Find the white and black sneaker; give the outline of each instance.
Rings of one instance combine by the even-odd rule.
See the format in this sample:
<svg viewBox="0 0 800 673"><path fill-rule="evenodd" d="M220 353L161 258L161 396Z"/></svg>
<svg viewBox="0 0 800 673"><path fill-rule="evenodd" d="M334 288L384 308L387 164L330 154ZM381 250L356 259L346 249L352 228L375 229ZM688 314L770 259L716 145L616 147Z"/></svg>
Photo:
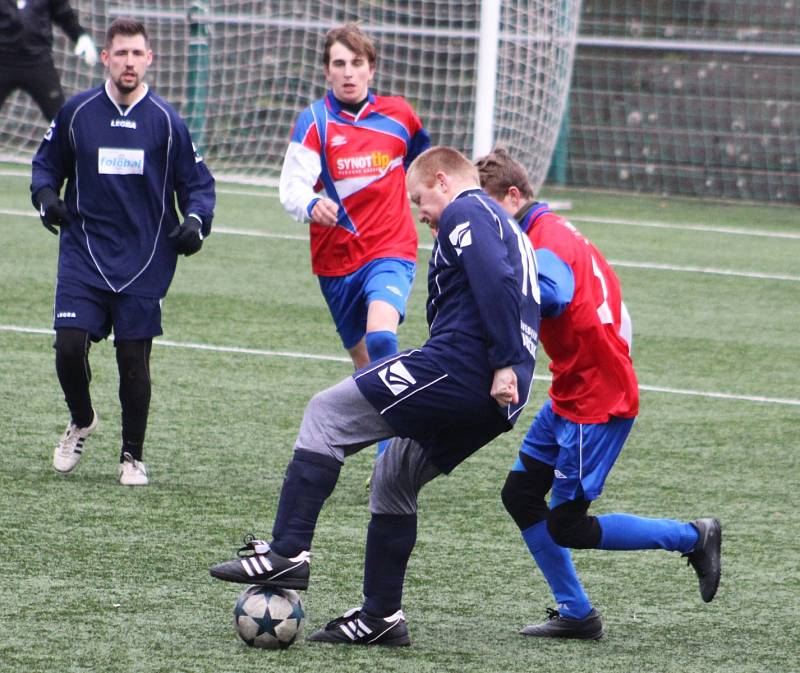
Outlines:
<svg viewBox="0 0 800 673"><path fill-rule="evenodd" d="M98 425L99 419L97 413L93 411L93 417L89 426L85 427L79 427L72 422L67 425L66 429L54 451L53 458L53 463L55 470L61 473L68 473L72 471L80 460L82 456L85 441Z"/></svg>
<svg viewBox="0 0 800 673"><path fill-rule="evenodd" d="M217 564L210 569L210 575L223 581L276 587L297 590L304 590L308 588L310 555L309 551L303 551L291 558L281 556L272 550L267 542L255 539L251 536L245 536L244 545L238 551L239 558Z"/></svg>
<svg viewBox="0 0 800 673"><path fill-rule="evenodd" d="M353 608L340 617L331 621L322 629L311 634L307 640L315 642L323 642L339 644L358 645L408 646L411 642L404 614L401 609L389 616L383 618L370 616L359 608Z"/></svg>

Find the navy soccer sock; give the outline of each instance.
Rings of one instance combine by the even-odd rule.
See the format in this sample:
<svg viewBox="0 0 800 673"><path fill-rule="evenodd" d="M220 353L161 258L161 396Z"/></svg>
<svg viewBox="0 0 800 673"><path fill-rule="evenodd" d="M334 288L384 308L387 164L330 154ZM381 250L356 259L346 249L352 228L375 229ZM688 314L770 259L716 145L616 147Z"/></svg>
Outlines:
<svg viewBox="0 0 800 673"><path fill-rule="evenodd" d="M698 535L696 528L691 524L669 519L651 519L628 514L614 513L596 517L601 527L601 539L597 548L609 550L636 550L661 548L670 551L679 551L683 553L691 551L697 543Z"/></svg>
<svg viewBox="0 0 800 673"><path fill-rule="evenodd" d="M522 536L533 557L549 585L556 601L559 612L563 616L576 619L581 619L587 616L593 608L576 573L569 550L559 546L555 543L547 529L546 521L541 521L521 532Z"/></svg>
<svg viewBox="0 0 800 673"><path fill-rule="evenodd" d="M386 356L394 354L398 351L398 342L397 335L393 332L386 330L381 331L367 332L365 339L366 346L371 363ZM383 440L377 443L376 457L381 455L385 450L390 440Z"/></svg>
<svg viewBox="0 0 800 673"><path fill-rule="evenodd" d="M367 535L363 592L365 597L363 608L364 612L377 617L389 616L401 608L402 593L406 567L416 541L417 527L417 514L400 515L372 514L368 529Z"/></svg>
<svg viewBox="0 0 800 673"><path fill-rule="evenodd" d="M271 547L281 556L292 557L303 551L309 550L320 511L336 485L341 467L341 463L332 457L305 450L299 449L294 452L293 458L287 468L273 527Z"/></svg>

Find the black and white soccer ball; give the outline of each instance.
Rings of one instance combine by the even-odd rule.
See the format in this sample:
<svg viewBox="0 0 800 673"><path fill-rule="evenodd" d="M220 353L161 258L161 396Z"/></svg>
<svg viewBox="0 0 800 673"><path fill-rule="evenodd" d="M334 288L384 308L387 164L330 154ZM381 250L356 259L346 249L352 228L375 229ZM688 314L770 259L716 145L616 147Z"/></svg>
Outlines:
<svg viewBox="0 0 800 673"><path fill-rule="evenodd" d="M292 645L302 630L305 616L303 607L298 593L292 590L254 585L242 592L238 598L234 610L234 623L241 639L250 646L268 649L284 649Z"/></svg>

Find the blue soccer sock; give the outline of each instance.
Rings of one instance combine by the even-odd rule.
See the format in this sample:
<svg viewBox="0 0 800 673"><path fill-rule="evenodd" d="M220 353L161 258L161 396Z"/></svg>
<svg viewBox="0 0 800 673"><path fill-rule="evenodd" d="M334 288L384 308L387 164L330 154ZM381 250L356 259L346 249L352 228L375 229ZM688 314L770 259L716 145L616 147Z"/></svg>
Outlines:
<svg viewBox="0 0 800 673"><path fill-rule="evenodd" d="M541 521L521 532L523 538L552 591L559 611L562 616L578 619L585 618L593 608L576 573L569 550L559 546L554 542L547 529L545 521Z"/></svg>
<svg viewBox="0 0 800 673"><path fill-rule="evenodd" d="M386 356L394 354L398 351L398 341L397 336L394 332L386 330L378 331L368 332L365 337L366 346L371 363ZM385 450L390 440L383 440L377 443L376 457L380 456Z"/></svg>
<svg viewBox="0 0 800 673"><path fill-rule="evenodd" d="M305 450L297 449L294 453L293 458L287 467L272 532L273 539L270 545L280 556L291 557L310 548L318 516L326 500L332 492L338 479L341 464L332 457Z"/></svg>
<svg viewBox="0 0 800 673"><path fill-rule="evenodd" d="M394 332L386 330L378 331L368 332L365 337L366 346L370 361L373 362L398 351L398 341L397 336Z"/></svg>
<svg viewBox="0 0 800 673"><path fill-rule="evenodd" d="M378 617L389 616L401 608L402 594L406 567L416 541L417 527L417 514L403 515L372 514L367 534L363 591L365 597L363 610L369 614Z"/></svg>
<svg viewBox="0 0 800 673"><path fill-rule="evenodd" d="M598 548L609 550L625 550L662 549L685 553L691 551L697 543L698 535L696 528L691 524L669 519L651 519L628 514L615 513L597 516L601 528L601 538Z"/></svg>

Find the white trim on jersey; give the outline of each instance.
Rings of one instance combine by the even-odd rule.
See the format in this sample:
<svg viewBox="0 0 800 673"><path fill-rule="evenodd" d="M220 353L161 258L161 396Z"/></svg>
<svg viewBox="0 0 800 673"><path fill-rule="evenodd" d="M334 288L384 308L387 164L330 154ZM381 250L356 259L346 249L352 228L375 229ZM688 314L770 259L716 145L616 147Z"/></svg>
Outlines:
<svg viewBox="0 0 800 673"><path fill-rule="evenodd" d="M145 98L149 90L148 84L143 83L143 93L132 103L128 105L125 111L123 111L118 103L111 94L110 89L111 79L106 79L104 87L105 92L109 99L116 108L119 114L124 117L128 115L135 106Z"/></svg>

